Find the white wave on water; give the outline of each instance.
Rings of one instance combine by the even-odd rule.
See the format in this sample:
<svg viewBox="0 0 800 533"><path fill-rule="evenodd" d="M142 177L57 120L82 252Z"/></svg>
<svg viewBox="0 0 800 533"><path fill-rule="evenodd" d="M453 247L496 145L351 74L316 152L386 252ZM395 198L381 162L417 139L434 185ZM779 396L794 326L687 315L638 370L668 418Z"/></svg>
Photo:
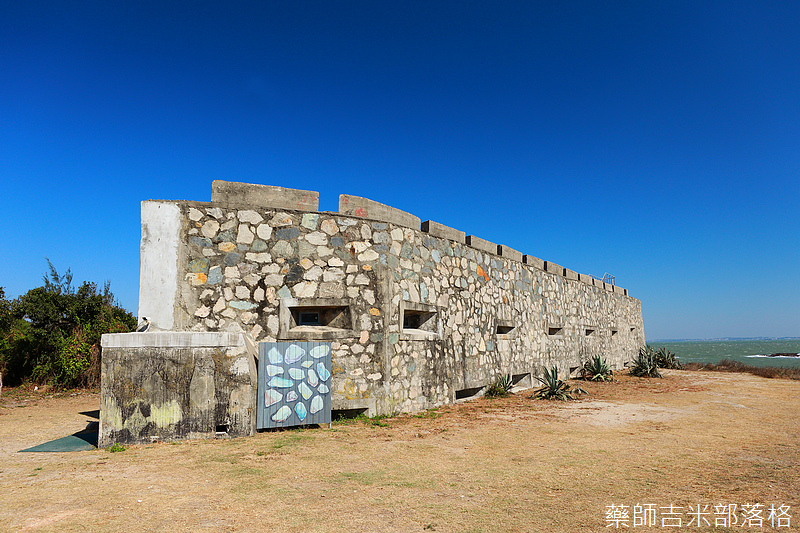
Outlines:
<svg viewBox="0 0 800 533"><path fill-rule="evenodd" d="M747 355L743 357L752 358L760 358L783 359L794 359L800 357L800 353L795 355L781 356L774 356L761 354L757 355Z"/></svg>

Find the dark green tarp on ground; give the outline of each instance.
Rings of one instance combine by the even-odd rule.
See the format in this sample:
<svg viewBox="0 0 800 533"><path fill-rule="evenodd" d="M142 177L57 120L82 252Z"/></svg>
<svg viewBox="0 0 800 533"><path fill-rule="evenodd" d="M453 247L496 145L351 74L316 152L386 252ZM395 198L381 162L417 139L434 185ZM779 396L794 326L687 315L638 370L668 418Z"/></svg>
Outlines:
<svg viewBox="0 0 800 533"><path fill-rule="evenodd" d="M22 450L19 452L67 452L93 450L97 447L98 433L97 427L83 430L72 435L64 437Z"/></svg>

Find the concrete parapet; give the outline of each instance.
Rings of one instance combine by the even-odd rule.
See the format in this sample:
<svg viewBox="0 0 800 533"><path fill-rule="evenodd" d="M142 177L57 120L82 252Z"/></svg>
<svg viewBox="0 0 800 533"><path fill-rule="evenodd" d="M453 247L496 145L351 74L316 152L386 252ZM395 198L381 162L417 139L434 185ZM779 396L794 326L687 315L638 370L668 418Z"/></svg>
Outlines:
<svg viewBox="0 0 800 533"><path fill-rule="evenodd" d="M566 279L571 280L578 280L578 275L576 272L566 268L564 268L563 271L563 275Z"/></svg>
<svg viewBox="0 0 800 533"><path fill-rule="evenodd" d="M522 262L527 265L529 265L541 270L544 270L544 261L534 256L528 255L523 255Z"/></svg>
<svg viewBox="0 0 800 533"><path fill-rule="evenodd" d="M497 245L497 254L503 257L520 262L522 261L523 254L505 245Z"/></svg>
<svg viewBox="0 0 800 533"><path fill-rule="evenodd" d="M319 210L319 192L285 188L283 187L214 180L212 184L211 202L216 203L239 206L244 205L312 212Z"/></svg>
<svg viewBox="0 0 800 533"><path fill-rule="evenodd" d="M411 214L389 206L365 198L344 194L339 195L339 212L340 214L381 221L390 223L417 230L421 230L421 222L419 218Z"/></svg>
<svg viewBox="0 0 800 533"><path fill-rule="evenodd" d="M464 244L466 236L465 232L454 229L430 220L428 220L421 223L421 230L426 233L432 236L449 240Z"/></svg>
<svg viewBox="0 0 800 533"><path fill-rule="evenodd" d="M591 285L593 285L593 280L591 276L584 274L580 274L579 272L578 276L578 280L581 282Z"/></svg>
<svg viewBox="0 0 800 533"><path fill-rule="evenodd" d="M544 261L544 269L546 272L558 275L563 276L564 272L564 268L560 265L548 261Z"/></svg>
<svg viewBox="0 0 800 533"><path fill-rule="evenodd" d="M498 245L489 241L480 238L473 235L466 235L465 241L467 245L482 251L490 253L496 255L498 254Z"/></svg>
<svg viewBox="0 0 800 533"><path fill-rule="evenodd" d="M152 347L175 348L216 347L245 346L246 342L243 333L215 332L158 331L157 332L106 334L101 337L101 348L143 348Z"/></svg>
<svg viewBox="0 0 800 533"><path fill-rule="evenodd" d="M622 287L616 286L614 286L613 289L614 293L617 294L621 295L625 295L625 291Z"/></svg>

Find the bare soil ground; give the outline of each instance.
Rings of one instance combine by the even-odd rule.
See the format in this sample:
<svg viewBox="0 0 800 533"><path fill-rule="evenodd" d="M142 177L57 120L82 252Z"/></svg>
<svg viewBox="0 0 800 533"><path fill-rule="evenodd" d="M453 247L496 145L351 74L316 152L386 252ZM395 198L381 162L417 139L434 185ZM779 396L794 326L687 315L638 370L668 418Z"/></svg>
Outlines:
<svg viewBox="0 0 800 533"><path fill-rule="evenodd" d="M798 531L800 516L800 382L742 374L666 371L664 380L621 377L611 384L580 383L589 393L585 400L564 403L530 399L530 392L501 399L479 399L414 416L340 422L328 427L263 433L247 438L130 446L123 452L17 453L22 449L81 430L90 419L78 413L99 409L98 394L56 395L5 390L0 401L0 531L123 532L333 531L552 532L607 531L606 505L652 503L659 507L708 505L749 504L789 506L790 528L771 526L765 510L761 527L748 523L728 531ZM709 515L710 526L689 526L690 515L683 515L681 527L699 531L726 531ZM660 525L661 514L652 530L671 530Z"/></svg>

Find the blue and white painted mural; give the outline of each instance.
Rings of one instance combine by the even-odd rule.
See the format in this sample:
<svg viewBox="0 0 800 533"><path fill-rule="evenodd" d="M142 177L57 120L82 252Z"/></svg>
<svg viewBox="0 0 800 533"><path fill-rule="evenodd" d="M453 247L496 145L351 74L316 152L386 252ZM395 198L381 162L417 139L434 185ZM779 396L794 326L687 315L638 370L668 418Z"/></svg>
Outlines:
<svg viewBox="0 0 800 533"><path fill-rule="evenodd" d="M326 424L331 422L331 399L330 388L331 366L331 344L323 342L282 342L278 343L262 342L259 346L259 374L257 425L259 429L268 428L286 427L309 424Z"/></svg>

